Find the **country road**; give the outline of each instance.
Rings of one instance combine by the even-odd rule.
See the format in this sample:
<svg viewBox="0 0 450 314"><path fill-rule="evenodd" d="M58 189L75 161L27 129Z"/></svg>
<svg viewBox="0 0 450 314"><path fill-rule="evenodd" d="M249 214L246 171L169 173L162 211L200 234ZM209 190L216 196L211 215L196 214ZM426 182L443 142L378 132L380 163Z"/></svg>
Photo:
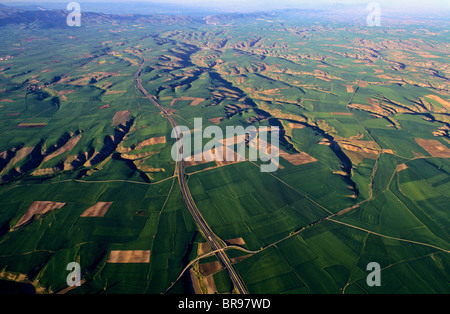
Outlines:
<svg viewBox="0 0 450 314"><path fill-rule="evenodd" d="M224 247L212 231L202 216L195 203L190 192L186 179L183 158L179 158L181 160L176 162L176 170L181 191L184 200L196 224L210 245L213 251L216 251L216 255L221 263L227 270L236 290L241 294L247 294L248 292L243 281L233 266L230 260L224 251ZM138 70L135 75L136 84L138 88L165 116L169 121L175 131L179 153L182 153L182 139L181 134L178 133L178 125L171 114L161 105L158 102L154 96L149 94L142 85L141 81L139 77L141 73L145 60L145 58L141 63Z"/></svg>

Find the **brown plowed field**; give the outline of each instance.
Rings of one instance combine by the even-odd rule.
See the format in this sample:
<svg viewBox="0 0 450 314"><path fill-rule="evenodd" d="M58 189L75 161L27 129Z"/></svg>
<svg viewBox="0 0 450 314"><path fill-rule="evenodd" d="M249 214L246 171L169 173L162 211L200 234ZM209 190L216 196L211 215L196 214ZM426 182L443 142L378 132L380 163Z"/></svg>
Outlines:
<svg viewBox="0 0 450 314"><path fill-rule="evenodd" d="M145 146L153 145L157 144L166 143L166 137L164 136L160 136L162 137L156 137L150 138L144 141L137 144L136 149L141 148Z"/></svg>
<svg viewBox="0 0 450 314"><path fill-rule="evenodd" d="M130 110L124 110L126 111L122 111L116 112L113 118L112 126L118 126L118 125L126 123L129 120L130 112L131 114Z"/></svg>
<svg viewBox="0 0 450 314"><path fill-rule="evenodd" d="M103 217L106 213L110 206L111 206L112 202L98 202L93 206L89 208L80 215L80 217Z"/></svg>
<svg viewBox="0 0 450 314"><path fill-rule="evenodd" d="M416 138L415 141L433 157L450 158L450 149L437 140L421 139Z"/></svg>
<svg viewBox="0 0 450 314"><path fill-rule="evenodd" d="M64 203L53 202L47 201L35 201L30 207L24 215L20 220L15 226L14 229L18 228L32 219L36 215L42 215L50 211L61 208L66 204Z"/></svg>
<svg viewBox="0 0 450 314"><path fill-rule="evenodd" d="M107 261L109 263L149 263L150 261L150 251L148 250L114 250L116 251L111 251L109 257Z"/></svg>

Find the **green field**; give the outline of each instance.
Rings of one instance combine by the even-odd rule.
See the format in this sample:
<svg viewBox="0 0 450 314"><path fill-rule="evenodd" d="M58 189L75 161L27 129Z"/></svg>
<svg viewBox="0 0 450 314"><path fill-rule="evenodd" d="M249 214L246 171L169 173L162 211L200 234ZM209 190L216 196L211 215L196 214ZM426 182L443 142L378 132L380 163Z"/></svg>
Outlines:
<svg viewBox="0 0 450 314"><path fill-rule="evenodd" d="M0 56L14 56L0 62L0 279L32 284L38 293L99 294L190 294L197 285L205 292L207 287L220 294L236 293L226 269L217 269L209 276L190 277L189 271L218 260L199 249L207 243L183 199L171 150L175 142L167 115L171 115L179 125L194 129L194 118L202 118L203 128L216 125L225 132L227 126L280 126L280 167L273 173L261 172L262 160L220 165L214 161L186 166L186 178L192 198L208 226L222 243L239 243L225 251L251 294L446 294L450 292L450 217L448 211L450 192L450 138L447 21L429 20L427 32L409 20L371 29L339 18L333 22L324 17L299 19L293 14L226 19L226 15L209 24L200 18L187 21L180 17L153 17L149 20L90 20L80 28L46 27L40 23L0 24ZM115 263L108 260L112 251L149 251L149 261ZM65 206L32 216L31 220L15 229L34 202L60 202ZM83 285L66 291L67 263L77 262L81 265ZM377 262L381 268L381 287L369 287L366 282L368 263ZM135 77L142 61L141 84L168 112L166 116L138 89ZM112 202L103 216L83 217L83 213L99 202ZM300 152L314 158L307 163L299 159ZM194 146L183 152L188 155L198 153ZM197 257L198 261L181 276L184 269ZM203 146L209 139L200 137Z"/></svg>

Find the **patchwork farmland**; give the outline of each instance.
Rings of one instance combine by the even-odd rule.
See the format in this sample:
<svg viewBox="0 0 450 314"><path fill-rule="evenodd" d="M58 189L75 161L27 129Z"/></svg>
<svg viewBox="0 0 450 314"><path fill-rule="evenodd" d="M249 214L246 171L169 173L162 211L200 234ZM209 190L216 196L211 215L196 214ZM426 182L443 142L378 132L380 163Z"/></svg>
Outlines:
<svg viewBox="0 0 450 314"><path fill-rule="evenodd" d="M386 20L388 27L367 29L362 21L316 12L284 12L219 15L205 18L165 15L132 17L91 13L80 28L57 27L21 20L18 26L0 18L1 56L14 56L0 60L0 280L31 285L36 293L97 294L236 294L294 294L449 293L449 235L450 153L448 21L429 20L419 28L413 20ZM212 140L193 127L195 118L201 118L205 128L249 127L279 128L279 148L258 138L269 149L262 151L244 136L236 136L232 146L221 138L214 147L205 146ZM179 136L173 130L175 126L185 126L200 145L187 147L180 162L172 158ZM249 148L257 148L259 157L276 150L276 172L262 172L267 160L249 158ZM82 285L67 289L67 264L73 262L80 263ZM373 261L381 266L382 286L368 286L366 266ZM238 144L246 148L244 157L237 152ZM227 154L234 160L222 160Z"/></svg>

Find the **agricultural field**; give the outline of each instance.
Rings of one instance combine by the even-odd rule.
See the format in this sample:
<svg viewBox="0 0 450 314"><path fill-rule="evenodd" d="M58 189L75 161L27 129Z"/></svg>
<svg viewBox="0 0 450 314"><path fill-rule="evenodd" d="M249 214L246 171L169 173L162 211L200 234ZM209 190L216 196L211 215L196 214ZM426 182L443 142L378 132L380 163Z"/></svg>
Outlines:
<svg viewBox="0 0 450 314"><path fill-rule="evenodd" d="M448 21L430 20L418 26L411 20L386 20L387 27L368 28L361 20L347 20L312 14L301 20L302 11L194 18L185 16L128 16L88 14L81 27L71 27L19 19L11 22L0 21L0 280L32 285L36 293L97 294L226 294L239 292L221 259L186 199L186 188L199 213L250 294L266 294L446 294L450 292L450 134L450 86ZM194 159L211 140L195 127L199 117L203 128L252 127L280 128L277 171L263 172L264 160L252 160L247 153L233 161ZM194 144L183 152L183 175L172 151L177 141L173 131L174 123L188 128ZM72 262L80 263L82 285L67 288L67 265ZM373 261L381 266L381 286L368 286L366 266ZM203 153L203 157L234 153L238 148L217 140L213 149Z"/></svg>

